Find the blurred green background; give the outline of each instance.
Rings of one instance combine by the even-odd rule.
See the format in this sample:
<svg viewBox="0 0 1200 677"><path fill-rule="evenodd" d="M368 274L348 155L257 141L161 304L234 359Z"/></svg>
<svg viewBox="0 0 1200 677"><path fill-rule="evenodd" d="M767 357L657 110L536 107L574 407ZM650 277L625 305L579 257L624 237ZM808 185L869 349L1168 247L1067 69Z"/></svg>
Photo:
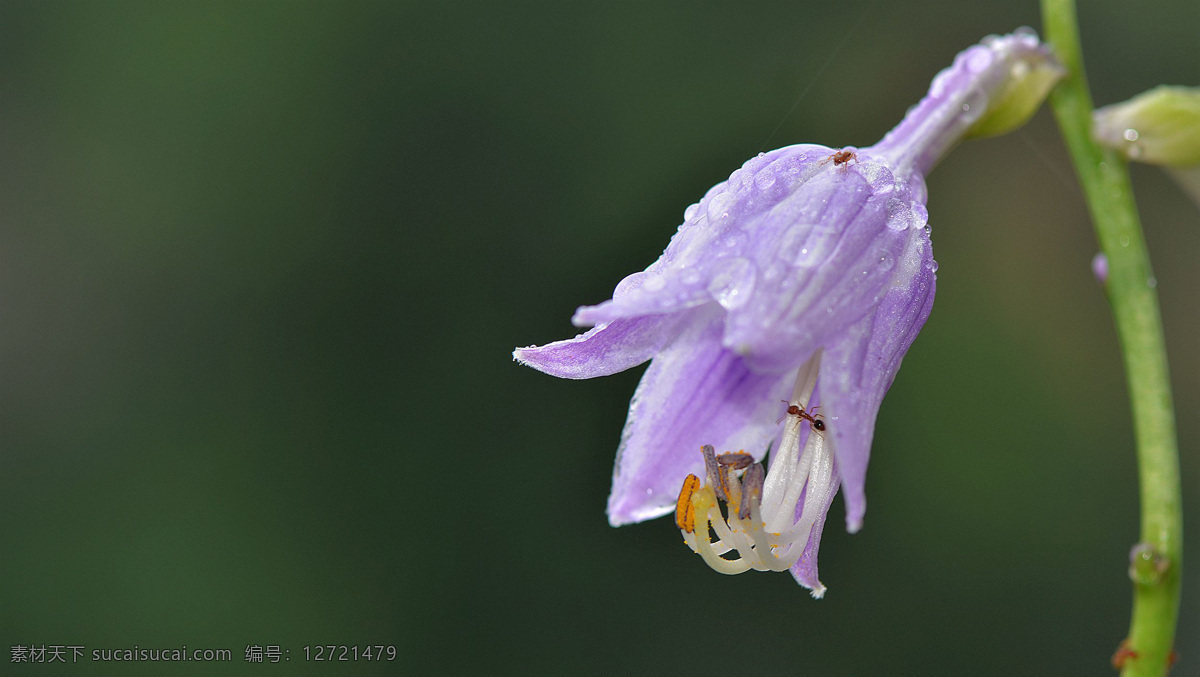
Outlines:
<svg viewBox="0 0 1200 677"><path fill-rule="evenodd" d="M1107 306L1088 269L1096 245L1062 145L1047 110L1015 135L964 144L929 177L931 225L940 269L937 305L880 412L868 482L870 507L863 532L847 536L838 499L820 553L827 598L816 602L787 575L718 576L683 545L670 519L612 530L603 515L614 451L640 369L592 382L559 381L511 363L511 348L568 337L573 308L606 299L619 279L656 259L688 205L758 151L797 142L869 146L894 124L956 53L986 35L1040 23L1036 2L715 3L711 2L2 2L0 8L0 627L3 644L72 644L97 649L165 646L232 650L233 663L2 665L2 674L197 674L300 672L319 674L676 674L713 671L825 675L1109 675L1108 659L1127 630L1131 592L1125 569L1137 532L1136 478L1124 377ZM1200 434L1200 213L1157 170L1135 166L1133 173L1157 276L1174 382L1192 553L1200 546L1197 510ZM1200 85L1200 5L1194 2L1083 2L1082 33L1096 103L1122 100L1160 83ZM1200 560L1193 557L1185 587L1176 675L1200 675ZM395 645L394 663L306 664L304 645ZM289 669L243 664L246 644L279 645L291 652Z"/></svg>

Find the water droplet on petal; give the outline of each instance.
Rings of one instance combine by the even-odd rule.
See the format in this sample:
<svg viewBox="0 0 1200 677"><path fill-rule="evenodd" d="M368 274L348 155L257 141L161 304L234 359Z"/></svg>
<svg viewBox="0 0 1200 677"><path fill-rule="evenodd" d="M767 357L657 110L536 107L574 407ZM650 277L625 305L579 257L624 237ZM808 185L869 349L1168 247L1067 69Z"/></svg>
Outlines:
<svg viewBox="0 0 1200 677"><path fill-rule="evenodd" d="M1029 26L1020 26L1013 31L1013 35L1027 42L1031 40L1037 41L1038 37L1036 30Z"/></svg>
<svg viewBox="0 0 1200 677"><path fill-rule="evenodd" d="M924 230L927 235L931 234L932 229L930 225L925 225Z"/></svg>
<svg viewBox="0 0 1200 677"><path fill-rule="evenodd" d="M930 269L931 271L936 273L938 270L939 266L938 261L934 260L931 262Z"/></svg>
<svg viewBox="0 0 1200 677"><path fill-rule="evenodd" d="M757 187L762 190L766 190L776 183L776 179L773 172L768 169L761 171L755 175L754 182Z"/></svg>
<svg viewBox="0 0 1200 677"><path fill-rule="evenodd" d="M750 261L742 258L731 258L725 260L707 286L707 290L714 300L728 311L736 310L749 301L754 289L756 278L756 269Z"/></svg>
<svg viewBox="0 0 1200 677"><path fill-rule="evenodd" d="M895 259L891 252L886 250L880 250L876 256L877 266L880 271L886 271L892 268L895 263Z"/></svg>
<svg viewBox="0 0 1200 677"><path fill-rule="evenodd" d="M734 199L732 195L728 193L723 193L713 197L709 202L707 212L708 217L711 222L716 222L723 218L727 218L729 215L728 206L732 203Z"/></svg>
<svg viewBox="0 0 1200 677"><path fill-rule="evenodd" d="M972 89L967 95L961 107L963 113L962 118L965 123L970 123L980 118L985 111L988 103L988 97L984 92L978 89Z"/></svg>
<svg viewBox="0 0 1200 677"><path fill-rule="evenodd" d="M912 218L908 203L902 200L895 198L889 198L887 205L888 215L886 224L889 229L900 231L908 229L912 222Z"/></svg>
<svg viewBox="0 0 1200 677"><path fill-rule="evenodd" d="M1139 136L1139 132L1135 129L1130 128L1123 131L1123 138L1127 141L1134 141L1138 140Z"/></svg>
<svg viewBox="0 0 1200 677"><path fill-rule="evenodd" d="M925 227L928 223L928 212L926 207L920 202L914 202L910 204L910 208L912 216L912 222L911 227L916 228Z"/></svg>
<svg viewBox="0 0 1200 677"><path fill-rule="evenodd" d="M967 66L968 70L974 73L978 73L987 69L992 63L994 59L992 51L987 49L971 49L967 58Z"/></svg>
<svg viewBox="0 0 1200 677"><path fill-rule="evenodd" d="M699 209L699 203L694 203L687 207L684 212L684 221L691 221L694 216L695 216Z"/></svg>

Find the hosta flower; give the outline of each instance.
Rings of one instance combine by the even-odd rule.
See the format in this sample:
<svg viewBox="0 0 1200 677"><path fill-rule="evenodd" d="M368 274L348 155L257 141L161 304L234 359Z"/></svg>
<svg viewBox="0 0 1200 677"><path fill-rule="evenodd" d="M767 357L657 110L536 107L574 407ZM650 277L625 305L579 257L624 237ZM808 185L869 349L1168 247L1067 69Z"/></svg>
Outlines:
<svg viewBox="0 0 1200 677"><path fill-rule="evenodd" d="M860 149L797 144L754 157L684 212L684 221L657 262L619 282L610 301L577 309L573 323L594 328L570 340L515 350L517 361L558 377L582 379L606 375L652 360L634 395L618 451L607 515L614 526L674 513L687 543L718 571L788 570L817 597L825 591L817 576L817 552L826 514L839 487L843 488L848 530L859 530L865 510L864 483L876 415L904 355L927 318L933 302L937 267L931 250L923 175L965 134L1005 132L1028 118L1057 77L1057 69L1031 32L991 38L959 55L952 66L937 76L928 95L877 145ZM766 470L759 465L771 448Z"/></svg>

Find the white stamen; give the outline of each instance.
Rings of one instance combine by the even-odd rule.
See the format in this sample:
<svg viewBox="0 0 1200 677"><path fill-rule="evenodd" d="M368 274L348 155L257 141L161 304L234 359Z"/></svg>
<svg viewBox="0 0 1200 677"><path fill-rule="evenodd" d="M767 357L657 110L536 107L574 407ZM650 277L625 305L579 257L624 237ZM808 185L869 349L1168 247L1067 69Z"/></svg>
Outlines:
<svg viewBox="0 0 1200 677"><path fill-rule="evenodd" d="M733 575L750 569L780 571L790 569L802 556L815 524L837 487L831 451L822 432L801 425L810 420L798 415L788 415L778 449L772 452L768 471L762 481L761 500L755 494L757 479L747 483L748 491L744 492L742 482L735 474L742 469L710 460L706 464L708 476L702 487L680 498L682 503L689 500L696 518L691 527L681 529L686 543L716 571ZM821 355L819 351L799 368L790 404L804 408L816 386ZM714 487L724 486L728 492L726 514L722 514ZM749 502L749 519L739 518L743 499ZM813 596L821 595L825 588L818 583ZM721 556L736 550L739 557L731 559ZM705 447L706 457L713 455L712 447Z"/></svg>

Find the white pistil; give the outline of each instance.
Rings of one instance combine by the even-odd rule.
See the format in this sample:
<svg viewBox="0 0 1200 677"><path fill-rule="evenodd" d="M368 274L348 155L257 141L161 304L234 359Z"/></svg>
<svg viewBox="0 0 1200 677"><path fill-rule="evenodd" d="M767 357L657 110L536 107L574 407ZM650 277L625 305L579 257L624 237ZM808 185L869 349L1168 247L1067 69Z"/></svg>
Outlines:
<svg viewBox="0 0 1200 677"><path fill-rule="evenodd" d="M736 463L733 456L716 457L714 448L708 445L702 449L706 462L705 482L689 475L680 497L677 521L686 543L716 571L727 574L736 574L752 569L763 571L783 571L793 567L805 550L814 526L837 487L831 452L823 433L805 426L812 419L796 415L788 415L779 447L771 455L769 468L764 478L761 468L748 469L740 478L736 475L746 464L743 459ZM810 401L818 377L820 352L800 367L790 404L803 407L802 402ZM820 598L825 588L818 584L812 595ZM722 492L726 506L723 514L718 497ZM733 551L737 552L737 558L722 557Z"/></svg>

